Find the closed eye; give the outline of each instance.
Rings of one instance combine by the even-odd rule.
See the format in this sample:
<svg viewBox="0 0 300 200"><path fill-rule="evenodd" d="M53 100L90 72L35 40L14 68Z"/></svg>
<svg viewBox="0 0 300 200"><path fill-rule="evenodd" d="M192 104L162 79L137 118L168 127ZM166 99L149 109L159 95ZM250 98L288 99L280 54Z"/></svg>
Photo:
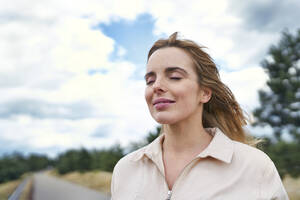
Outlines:
<svg viewBox="0 0 300 200"><path fill-rule="evenodd" d="M179 80L183 78L179 77L170 77L170 79L175 80Z"/></svg>
<svg viewBox="0 0 300 200"><path fill-rule="evenodd" d="M147 80L146 85L149 85L153 83L154 81L152 79L151 81L148 81Z"/></svg>

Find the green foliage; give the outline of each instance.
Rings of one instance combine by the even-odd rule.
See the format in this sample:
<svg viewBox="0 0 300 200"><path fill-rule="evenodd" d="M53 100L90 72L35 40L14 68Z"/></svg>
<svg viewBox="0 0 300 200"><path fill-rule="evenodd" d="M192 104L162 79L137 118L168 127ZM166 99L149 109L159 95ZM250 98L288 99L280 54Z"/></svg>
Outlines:
<svg viewBox="0 0 300 200"><path fill-rule="evenodd" d="M149 144L158 137L161 131L161 126L158 126L154 132L149 132L147 136L141 141L137 142L132 142L129 147L129 152L132 152Z"/></svg>
<svg viewBox="0 0 300 200"><path fill-rule="evenodd" d="M24 172L28 171L28 166L27 166L24 158L21 154L17 153L13 153L15 154L9 156L5 156L1 159L0 164L0 183L19 178Z"/></svg>
<svg viewBox="0 0 300 200"><path fill-rule="evenodd" d="M51 161L50 161L48 157L44 155L31 154L26 160L27 160L27 164L29 168L29 171L37 171L41 169L43 169L49 166Z"/></svg>
<svg viewBox="0 0 300 200"><path fill-rule="evenodd" d="M300 94L300 28L295 36L287 31L283 32L280 42L276 45L272 45L269 50L269 57L263 60L261 64L269 76L269 80L267 82L268 90L259 90L260 107L255 110L254 114L258 121L253 125L269 125L273 130L276 139L275 141L265 137L265 144L260 148L267 153L274 162L279 172L282 177L288 174L294 177L300 176ZM282 134L286 132L293 138L293 142L287 142L282 139Z"/></svg>
<svg viewBox="0 0 300 200"><path fill-rule="evenodd" d="M63 174L74 171L78 171L83 172L89 170L100 170L112 172L114 167L119 160L125 155L124 150L120 145L121 144L117 144L109 148L98 150L88 151L84 149L78 150L70 150L64 153L60 154L56 162L55 166L60 174ZM154 132L150 132L143 140L139 142L131 143L129 148L129 152L133 151L146 145L152 142L156 138L157 138L160 132L161 127L157 127Z"/></svg>
<svg viewBox="0 0 300 200"><path fill-rule="evenodd" d="M90 154L86 149L82 148L79 150L69 150L66 152L60 155L59 156L56 165L57 169L60 174L64 174L69 172L77 170L81 172L83 172L87 171L91 169L91 166L92 158Z"/></svg>
<svg viewBox="0 0 300 200"><path fill-rule="evenodd" d="M58 156L56 167L59 173L63 174L74 171L78 171L83 172L91 170L100 169L98 170L108 171L112 172L115 165L124 155L123 150L119 144L111 147L107 149L99 150L94 150L90 152L83 148L79 150L70 150Z"/></svg>
<svg viewBox="0 0 300 200"><path fill-rule="evenodd" d="M119 160L124 156L124 151L119 144L117 144L107 149L101 150L94 150L91 154L91 155L93 159L92 165L92 169L98 169L112 172L114 167Z"/></svg>
<svg viewBox="0 0 300 200"><path fill-rule="evenodd" d="M299 145L295 142L287 142L283 141L277 142L273 142L268 138L264 138L264 144L259 148L268 154L275 164L281 177L283 177L288 174L292 176L293 177L299 177L300 175L300 145Z"/></svg>
<svg viewBox="0 0 300 200"><path fill-rule="evenodd" d="M4 156L0 161L0 183L10 180L16 179L26 172L32 171L36 171L47 168L49 166L53 166L57 169L60 174L64 174L69 172L76 171L83 172L93 170L100 170L112 172L114 167L119 160L125 155L124 150L119 143L109 148L89 151L84 148L77 150L72 149L58 155L57 160L52 160L47 157L42 155L32 154L27 157L23 156L22 154L16 153L9 156ZM159 135L160 131L160 127L157 127L156 131L149 133L143 141L136 143L136 147L140 148L150 143Z"/></svg>
<svg viewBox="0 0 300 200"><path fill-rule="evenodd" d="M92 158L90 154L86 149L82 148L78 153L78 170L81 172L89 171L91 168L91 166Z"/></svg>
<svg viewBox="0 0 300 200"><path fill-rule="evenodd" d="M159 126L157 127L155 132L149 132L149 133L146 138L146 144L149 144L156 139L159 135L161 131L161 127Z"/></svg>
<svg viewBox="0 0 300 200"><path fill-rule="evenodd" d="M49 165L51 161L45 156L34 154L32 154L27 157L26 157L19 153L14 153L12 154L3 156L0 160L0 183L1 183L12 180L18 179L23 174L30 171L37 171L45 168Z"/></svg>
<svg viewBox="0 0 300 200"><path fill-rule="evenodd" d="M269 51L269 56L260 63L267 73L269 77L267 84L269 90L259 90L259 96L261 106L255 110L254 115L257 117L258 121L255 125L269 125L273 128L275 136L278 140L282 140L282 134L285 130L296 140L300 141L300 63L300 28L296 34L297 35L293 35L287 31L283 32L281 41L276 45L272 45Z"/></svg>

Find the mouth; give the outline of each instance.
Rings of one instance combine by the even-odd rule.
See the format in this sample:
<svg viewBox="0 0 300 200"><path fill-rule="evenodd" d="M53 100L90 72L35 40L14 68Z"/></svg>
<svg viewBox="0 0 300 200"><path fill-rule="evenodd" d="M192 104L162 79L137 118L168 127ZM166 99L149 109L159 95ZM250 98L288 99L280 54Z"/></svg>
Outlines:
<svg viewBox="0 0 300 200"><path fill-rule="evenodd" d="M166 104L175 103L175 101L168 99L164 98L161 98L154 100L153 104L154 106L160 104Z"/></svg>

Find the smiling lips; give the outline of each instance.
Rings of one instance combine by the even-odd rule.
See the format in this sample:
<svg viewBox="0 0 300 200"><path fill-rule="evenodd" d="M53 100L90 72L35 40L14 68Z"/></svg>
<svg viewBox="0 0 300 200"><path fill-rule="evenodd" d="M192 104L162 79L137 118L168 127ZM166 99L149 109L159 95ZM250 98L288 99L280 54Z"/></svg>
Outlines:
<svg viewBox="0 0 300 200"><path fill-rule="evenodd" d="M175 103L175 101L169 99L163 98L160 98L156 99L153 103L154 107L158 110L162 110L166 108L173 103Z"/></svg>

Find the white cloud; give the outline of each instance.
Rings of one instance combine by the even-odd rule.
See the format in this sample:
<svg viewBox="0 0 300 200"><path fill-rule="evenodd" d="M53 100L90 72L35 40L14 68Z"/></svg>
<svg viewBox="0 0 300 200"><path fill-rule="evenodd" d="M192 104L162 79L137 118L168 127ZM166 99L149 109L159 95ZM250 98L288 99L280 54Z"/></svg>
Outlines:
<svg viewBox="0 0 300 200"><path fill-rule="evenodd" d="M250 114L252 112L255 107L259 106L258 94L258 90L263 88L266 87L267 74L264 71L261 67L253 67L249 68L246 68L241 70L237 70L232 72L227 72L222 70L220 73L221 79L232 91L235 96L237 100L245 111Z"/></svg>
<svg viewBox="0 0 300 200"><path fill-rule="evenodd" d="M29 1L25 3L21 1L5 4L1 2L0 10L2 14L0 20L0 89L3 96L0 100L2 104L20 99L31 99L35 102L43 102L52 105L60 105L59 112L63 114L67 110L62 106L69 105L75 102L87 102L95 109L94 116L77 120L48 118L41 119L24 113L1 119L1 138L11 142L17 149L20 143L34 149L43 149L59 147L63 149L70 148L75 148L82 145L89 148L107 146L118 140L123 144L127 144L130 138L142 137L138 132L146 133L145 129L154 126L147 120L138 123L140 117L147 119L147 114L143 100L143 82L130 81L129 78L135 70L135 65L125 61L113 63L108 60L109 54L113 52L115 43L112 39L104 35L96 26L101 22L107 23L111 20L125 19L132 20L140 13L144 11L143 1L135 2L89 1L89 3L81 1L55 1ZM108 137L99 137L92 136L96 129L106 124L110 132ZM91 76L86 73L90 70L106 69L107 73L102 74L98 73ZM119 48L120 57L127 52L124 48ZM32 105L39 113L37 105ZM136 6L131 6L132 2Z"/></svg>
<svg viewBox="0 0 300 200"><path fill-rule="evenodd" d="M272 127L271 127L267 125L263 127L261 126L252 126L248 125L246 128L247 132L255 136L256 137L262 137L264 136L271 137L273 132Z"/></svg>
<svg viewBox="0 0 300 200"><path fill-rule="evenodd" d="M269 46L269 45L278 40L279 33L269 32L261 32L258 30L247 30L244 26L247 22L243 19L241 15L237 15L232 9L230 1L226 0L201 1L195 0L188 3L181 1L167 1L155 1L155 3L149 3L149 12L153 15L156 20L154 33L169 35L177 30L186 38L191 39L208 48L208 52L217 60L221 60L226 64L226 68L237 70L258 64L265 55Z"/></svg>
<svg viewBox="0 0 300 200"><path fill-rule="evenodd" d="M148 112L144 97L144 81L132 79L136 68L136 64L121 60L113 63L108 58L117 46L120 58L127 53L125 47L118 46L113 39L106 36L96 27L100 23L107 23L121 19L134 20L138 14L148 12L155 18L155 28L154 33L168 35L175 31L180 31L185 38L192 39L209 48L208 50L214 59L225 63L225 69L232 69L232 73L221 69L222 80L231 88L237 99L249 113L258 103L257 90L263 87L267 78L265 74L258 64L269 45L278 39L278 34L267 32L262 33L257 30L247 30L243 28L247 22L230 9L230 4L228 0L198 1L150 1L128 1L92 0L88 1L68 0L36 1L32 0L26 1L17 0L8 2L0 1L0 87L1 95L0 104L21 99L32 99L54 105L59 105L63 112L65 105L71 105L75 102L87 102L94 110L94 115L76 120L48 118L42 119L24 114L0 119L1 137L17 146L24 143L34 149L62 147L62 149L78 147L82 145L88 147L99 147L111 144L116 141L126 144L130 141L141 138L156 125ZM104 129L109 131L108 137L100 137L102 133L91 135ZM105 69L104 73L87 74L89 70L98 70Z"/></svg>
<svg viewBox="0 0 300 200"><path fill-rule="evenodd" d="M55 26L55 35L57 38L57 44L50 53L53 58L53 65L59 69L66 70L70 72L79 73L84 73L91 69L100 68L108 68L108 56L113 50L114 41L106 36L98 30L92 30L90 22L88 19L68 18L63 20Z"/></svg>
<svg viewBox="0 0 300 200"><path fill-rule="evenodd" d="M233 41L230 37L240 23L239 19L231 15L226 12L227 5L227 1L212 1L208 2L198 1L193 1L188 3L181 1L165 1L161 2L158 2L151 7L150 11L157 20L155 25L155 34L164 34L169 35L174 32L178 31L183 34L184 37L194 40L207 47L218 57L223 58L226 53L231 50L234 45ZM169 4L166 10L164 4Z"/></svg>
<svg viewBox="0 0 300 200"><path fill-rule="evenodd" d="M111 142L109 143L102 138L95 138L91 139L88 134L93 131L99 124L103 123L104 120L94 119L88 119L73 121L75 120L52 119L48 120L34 119L27 116L17 116L10 120L1 120L1 131L2 129L1 137L8 141L10 141L15 144L15 147L26 144L27 145L34 149L43 148L47 148L59 146L65 149L68 148L77 148L80 146L93 147L102 146L106 146L111 145Z"/></svg>

